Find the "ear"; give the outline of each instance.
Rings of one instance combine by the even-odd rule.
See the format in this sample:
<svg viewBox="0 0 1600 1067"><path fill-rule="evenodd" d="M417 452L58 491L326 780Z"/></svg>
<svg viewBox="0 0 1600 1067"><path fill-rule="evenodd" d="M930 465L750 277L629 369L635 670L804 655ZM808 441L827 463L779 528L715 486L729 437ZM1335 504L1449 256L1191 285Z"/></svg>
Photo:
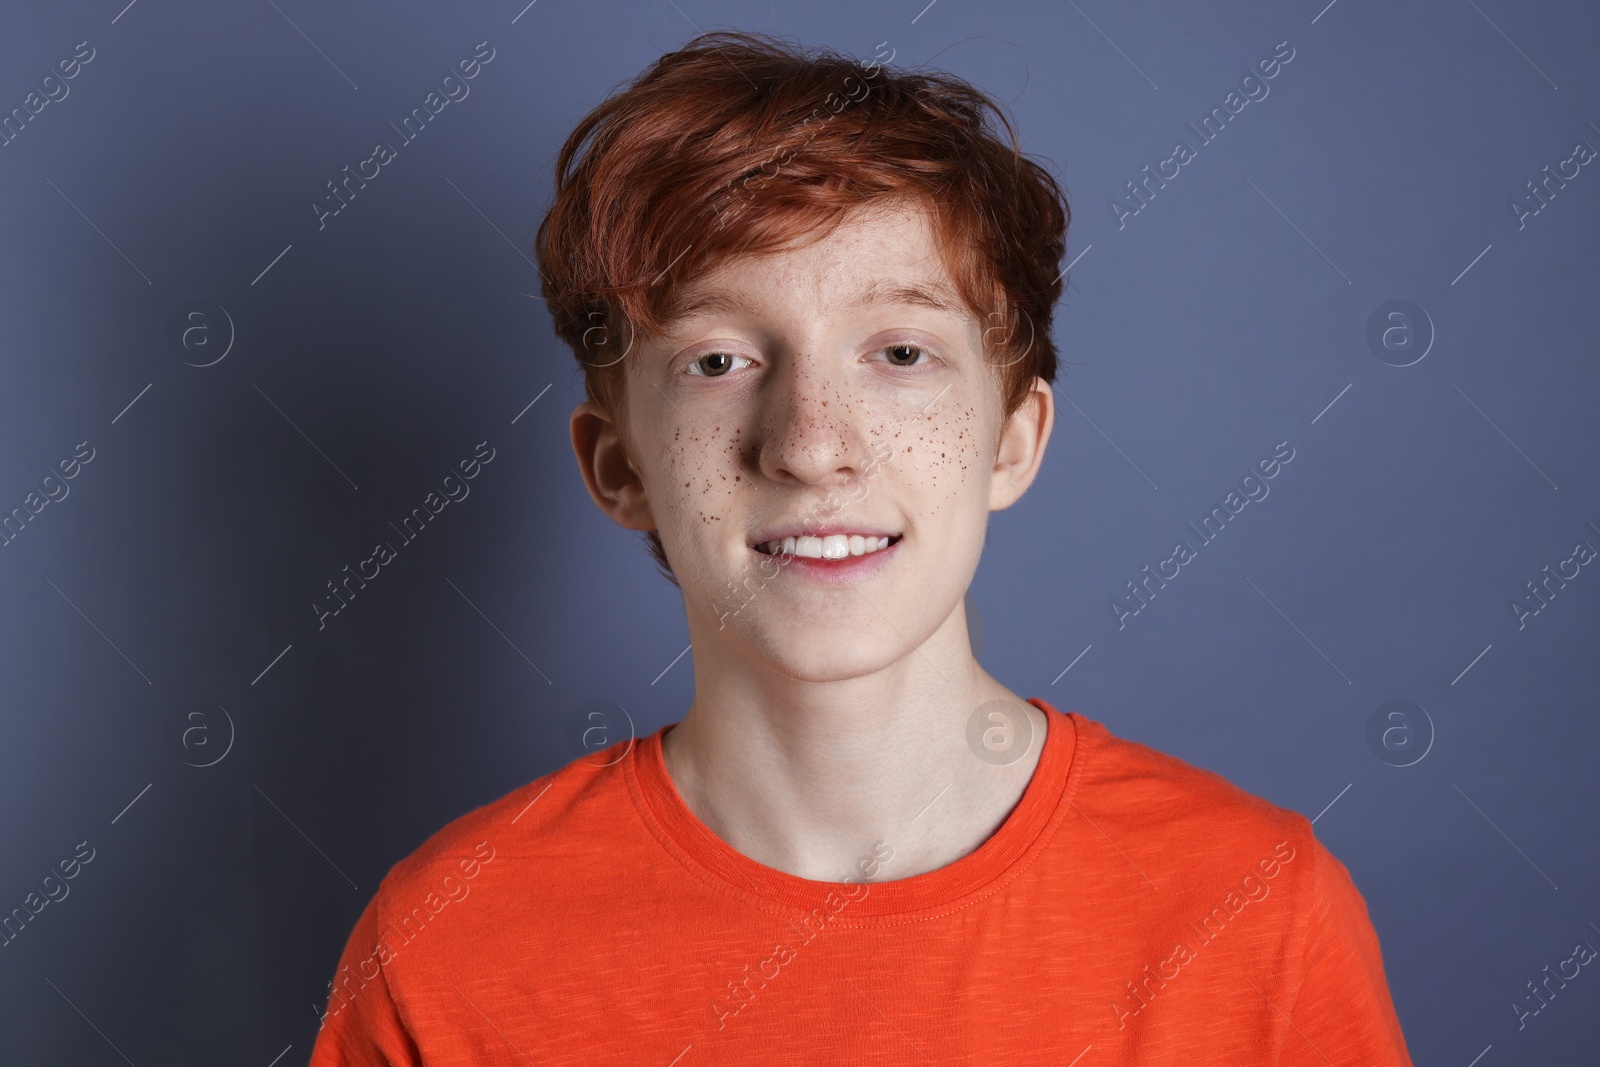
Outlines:
<svg viewBox="0 0 1600 1067"><path fill-rule="evenodd" d="M586 400L575 407L570 420L571 441L581 475L593 502L612 520L627 529L649 531L656 527L642 481L628 454L626 445L610 412L596 402Z"/></svg>
<svg viewBox="0 0 1600 1067"><path fill-rule="evenodd" d="M991 482L989 507L991 511L1003 510L1017 501L1032 483L1042 462L1053 425L1054 408L1052 386L1041 377L1036 376L1028 394L1001 431Z"/></svg>

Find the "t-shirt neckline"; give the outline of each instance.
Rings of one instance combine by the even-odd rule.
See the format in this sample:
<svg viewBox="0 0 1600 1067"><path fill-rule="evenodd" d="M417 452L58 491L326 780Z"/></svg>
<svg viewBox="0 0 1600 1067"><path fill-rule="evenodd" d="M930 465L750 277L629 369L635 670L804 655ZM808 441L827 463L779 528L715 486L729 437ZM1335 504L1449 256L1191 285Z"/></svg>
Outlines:
<svg viewBox="0 0 1600 1067"><path fill-rule="evenodd" d="M1054 834L1070 803L1081 775L1081 750L1087 723L1077 712L1063 714L1038 697L1027 700L1047 715L1048 725L1040 758L1022 796L998 830L974 851L937 870L895 880L857 884L806 879L764 865L736 851L702 823L679 794L665 767L661 741L670 724L641 740L624 761L629 789L641 816L653 836L690 873L714 889L761 910L785 916L825 906L831 893L840 925L874 925L869 920L923 918L945 913L998 890L1023 871ZM884 865L884 874L892 872L892 859Z"/></svg>

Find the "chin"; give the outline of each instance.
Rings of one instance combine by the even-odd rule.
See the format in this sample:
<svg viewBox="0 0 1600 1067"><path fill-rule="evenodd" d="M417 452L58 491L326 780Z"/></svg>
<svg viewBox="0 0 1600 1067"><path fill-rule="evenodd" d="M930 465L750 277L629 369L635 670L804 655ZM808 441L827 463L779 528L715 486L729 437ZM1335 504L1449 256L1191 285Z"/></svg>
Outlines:
<svg viewBox="0 0 1600 1067"><path fill-rule="evenodd" d="M745 648L746 653L767 663L770 669L783 676L806 682L826 682L844 680L874 673L911 654L906 642L873 613L870 621L855 613L835 620L833 625L809 624L788 613L780 618L756 616L756 605L752 605L737 617L730 617L721 633Z"/></svg>
<svg viewBox="0 0 1600 1067"><path fill-rule="evenodd" d="M888 667L908 653L905 643L894 637L892 646L879 639L868 642L824 642L801 651L786 641L777 649L766 649L768 657L776 672L797 680L816 683L840 681L869 675Z"/></svg>

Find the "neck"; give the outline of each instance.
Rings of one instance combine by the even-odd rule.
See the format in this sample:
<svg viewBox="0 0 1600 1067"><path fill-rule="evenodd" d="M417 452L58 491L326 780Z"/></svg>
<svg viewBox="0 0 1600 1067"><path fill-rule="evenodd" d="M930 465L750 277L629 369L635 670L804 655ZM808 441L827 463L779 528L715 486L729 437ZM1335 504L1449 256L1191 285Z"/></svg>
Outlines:
<svg viewBox="0 0 1600 1067"><path fill-rule="evenodd" d="M834 882L875 872L861 868L881 841L894 851L871 880L895 880L944 867L977 848L998 829L1024 792L1042 751L1047 717L985 672L972 655L963 610L958 609L923 644L881 670L863 676L829 681L798 680L749 661L716 639L695 641L696 696L685 718L665 735L662 752L670 778L694 814L730 847L761 864L804 878ZM977 757L967 741L973 710L992 700L1010 700L1030 721L1033 742L1015 762L1000 766Z"/></svg>

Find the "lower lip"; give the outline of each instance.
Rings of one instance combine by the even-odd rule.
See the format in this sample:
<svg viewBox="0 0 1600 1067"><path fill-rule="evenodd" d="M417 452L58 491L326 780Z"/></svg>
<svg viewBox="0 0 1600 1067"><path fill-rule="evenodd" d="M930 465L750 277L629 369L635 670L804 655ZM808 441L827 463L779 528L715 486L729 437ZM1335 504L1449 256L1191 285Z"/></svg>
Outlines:
<svg viewBox="0 0 1600 1067"><path fill-rule="evenodd" d="M903 541L903 537L884 548L858 556L853 555L840 559L815 558L796 555L770 554L749 550L759 557L776 561L780 566L808 579L824 583L839 584L856 581L874 574L888 563L888 557L895 552Z"/></svg>

